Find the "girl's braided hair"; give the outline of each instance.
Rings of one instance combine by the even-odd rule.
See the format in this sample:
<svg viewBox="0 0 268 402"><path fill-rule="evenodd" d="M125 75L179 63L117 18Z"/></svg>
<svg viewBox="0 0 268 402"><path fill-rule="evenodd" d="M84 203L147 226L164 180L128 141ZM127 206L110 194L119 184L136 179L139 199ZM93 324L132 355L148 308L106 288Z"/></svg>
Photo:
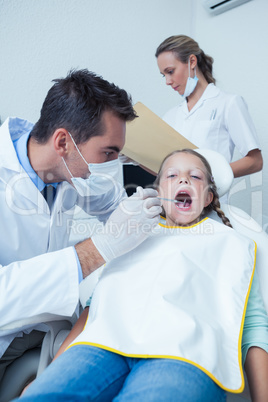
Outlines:
<svg viewBox="0 0 268 402"><path fill-rule="evenodd" d="M195 156L199 158L202 162L206 169L206 176L210 192L212 192L213 196L213 200L208 206L204 208L203 213L205 215L209 213L210 211L214 210L221 219L224 224L232 229L232 226L229 220L221 209L220 204L219 197L216 185L213 177L211 168L208 162L202 155L195 151L191 149L183 149L174 151L166 156L161 165L156 179L154 183L154 187L158 188L159 186L163 166L166 160L173 155L177 153L187 153Z"/></svg>

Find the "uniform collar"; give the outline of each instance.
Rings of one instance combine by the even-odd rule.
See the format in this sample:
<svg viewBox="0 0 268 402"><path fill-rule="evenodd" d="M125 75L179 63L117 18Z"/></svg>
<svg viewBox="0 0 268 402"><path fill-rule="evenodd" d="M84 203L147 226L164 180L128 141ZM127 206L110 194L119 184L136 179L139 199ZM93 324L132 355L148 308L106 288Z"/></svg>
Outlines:
<svg viewBox="0 0 268 402"><path fill-rule="evenodd" d="M181 105L185 114L190 115L194 113L206 100L217 97L220 92L219 88L218 88L212 83L210 83L206 88L201 97L195 105L191 110L190 113L187 106L187 101L185 100Z"/></svg>
<svg viewBox="0 0 268 402"><path fill-rule="evenodd" d="M199 101L205 101L207 99L217 97L220 92L219 88L218 88L212 83L210 83L206 88L204 92Z"/></svg>

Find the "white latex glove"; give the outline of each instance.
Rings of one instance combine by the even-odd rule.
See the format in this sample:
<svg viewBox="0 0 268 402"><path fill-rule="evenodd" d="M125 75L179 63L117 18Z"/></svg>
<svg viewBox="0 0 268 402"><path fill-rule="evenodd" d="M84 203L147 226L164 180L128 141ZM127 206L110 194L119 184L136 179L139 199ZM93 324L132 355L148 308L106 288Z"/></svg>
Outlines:
<svg viewBox="0 0 268 402"><path fill-rule="evenodd" d="M123 200L109 218L104 227L103 233L93 235L91 239L99 252L106 262L108 262L132 250L144 241L158 224L160 219L160 214L162 210L161 205L161 201L157 198L158 194L156 190L148 188L144 189L142 187L138 187L135 194Z"/></svg>

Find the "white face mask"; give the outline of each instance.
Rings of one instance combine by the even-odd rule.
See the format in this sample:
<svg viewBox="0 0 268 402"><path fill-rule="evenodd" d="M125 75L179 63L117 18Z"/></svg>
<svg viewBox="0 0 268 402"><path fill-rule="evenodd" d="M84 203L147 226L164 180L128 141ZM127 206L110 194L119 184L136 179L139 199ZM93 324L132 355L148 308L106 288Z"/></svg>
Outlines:
<svg viewBox="0 0 268 402"><path fill-rule="evenodd" d="M182 95L184 99L190 95L194 90L196 87L198 80L197 76L196 75L196 67L194 70L195 75L192 79L192 77L190 77L190 59L188 62L189 72L189 76L186 85L184 94Z"/></svg>
<svg viewBox="0 0 268 402"><path fill-rule="evenodd" d="M77 191L80 196L99 196L105 194L113 188L118 187L119 183L118 179L120 176L120 163L118 159L113 160L108 162L100 163L90 163L88 164L78 148L71 134L69 134L79 154L87 165L90 175L86 180L80 177L74 177L70 171L63 157L62 158L66 168L70 174L73 185Z"/></svg>

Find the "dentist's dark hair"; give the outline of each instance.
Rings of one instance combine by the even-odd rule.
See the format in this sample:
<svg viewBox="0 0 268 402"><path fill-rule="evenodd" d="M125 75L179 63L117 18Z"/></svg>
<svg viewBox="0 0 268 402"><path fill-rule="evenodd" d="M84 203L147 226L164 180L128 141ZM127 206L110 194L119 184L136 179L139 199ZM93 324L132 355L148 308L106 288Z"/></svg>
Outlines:
<svg viewBox="0 0 268 402"><path fill-rule="evenodd" d="M219 196L217 190L216 184L213 177L212 172L210 165L204 156L195 151L191 149L183 149L181 150L177 150L172 152L165 157L161 164L158 174L154 183L154 188L158 189L160 185L160 181L164 165L167 160L172 156L176 154L184 153L193 155L199 158L203 164L205 168L206 172L206 177L208 185L208 191L212 192L213 196L213 200L208 206L203 209L202 215L206 215L213 210L214 210L221 219L224 224L232 228L232 226L229 220L221 209L220 205ZM164 214L165 216L165 211Z"/></svg>
<svg viewBox="0 0 268 402"><path fill-rule="evenodd" d="M89 138L103 134L104 128L102 122L102 116L104 111L111 111L115 115L124 121L132 121L137 116L133 108L131 96L124 90L98 76L94 73L84 69L82 70L72 70L68 73L67 77L53 80L55 83L48 92L43 104L40 117L32 130L31 135L38 143L46 143L56 129L60 128L64 128L71 133L74 139L77 144L86 142Z"/></svg>
<svg viewBox="0 0 268 402"><path fill-rule="evenodd" d="M212 57L204 53L204 52L199 46L197 42L193 39L185 35L175 35L177 36L172 36L164 40L158 47L155 54L156 59L161 53L171 51L177 59L183 63L188 63L189 58L192 54L196 56L198 68L199 68L208 83L217 83L213 75L213 63L214 61Z"/></svg>

